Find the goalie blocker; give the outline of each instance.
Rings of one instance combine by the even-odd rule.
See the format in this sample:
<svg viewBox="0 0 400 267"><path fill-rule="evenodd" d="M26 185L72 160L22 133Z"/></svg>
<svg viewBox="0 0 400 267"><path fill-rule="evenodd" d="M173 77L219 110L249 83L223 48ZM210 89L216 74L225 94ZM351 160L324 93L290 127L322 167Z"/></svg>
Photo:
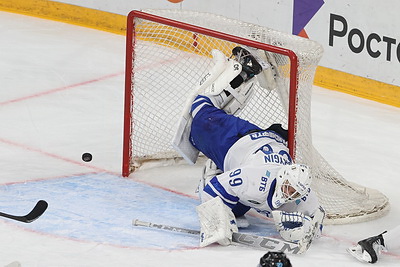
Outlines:
<svg viewBox="0 0 400 267"><path fill-rule="evenodd" d="M218 196L196 207L197 215L198 213L201 228L200 233L200 246L203 247L216 242L224 246L232 244L232 234L238 232L238 226L237 228L235 217L229 207L226 206Z"/></svg>

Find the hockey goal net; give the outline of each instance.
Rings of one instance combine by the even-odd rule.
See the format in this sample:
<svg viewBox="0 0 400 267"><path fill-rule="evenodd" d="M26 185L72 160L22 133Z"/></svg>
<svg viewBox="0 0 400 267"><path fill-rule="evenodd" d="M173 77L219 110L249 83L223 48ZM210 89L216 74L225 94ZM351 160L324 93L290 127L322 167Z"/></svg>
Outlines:
<svg viewBox="0 0 400 267"><path fill-rule="evenodd" d="M327 213L327 222L337 224L364 221L382 216L389 208L388 199L378 191L354 184L346 180L326 162L322 156L313 148L310 121L311 91L316 67L324 51L319 44L308 39L286 34L264 27L207 13L177 10L148 10L144 11L132 11L128 16L127 26L125 111L124 116L123 176L127 176L141 165L144 161L180 157L172 148L171 142L185 102L187 97L212 66L211 49L218 49L228 57L235 46L253 47L264 50L270 59L275 71L275 82L273 90L266 90L257 85L255 94L239 116L265 128L274 123L280 123L289 129L289 147L291 154L297 163L303 163L311 166L313 177L313 187Z"/></svg>

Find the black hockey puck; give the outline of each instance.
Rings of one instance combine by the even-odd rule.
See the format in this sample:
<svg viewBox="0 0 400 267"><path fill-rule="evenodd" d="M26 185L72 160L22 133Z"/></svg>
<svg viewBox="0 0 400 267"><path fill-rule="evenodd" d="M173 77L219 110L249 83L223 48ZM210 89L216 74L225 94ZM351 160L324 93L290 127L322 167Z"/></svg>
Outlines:
<svg viewBox="0 0 400 267"><path fill-rule="evenodd" d="M89 153L84 153L82 156L82 160L86 162L90 162L92 159L92 155Z"/></svg>

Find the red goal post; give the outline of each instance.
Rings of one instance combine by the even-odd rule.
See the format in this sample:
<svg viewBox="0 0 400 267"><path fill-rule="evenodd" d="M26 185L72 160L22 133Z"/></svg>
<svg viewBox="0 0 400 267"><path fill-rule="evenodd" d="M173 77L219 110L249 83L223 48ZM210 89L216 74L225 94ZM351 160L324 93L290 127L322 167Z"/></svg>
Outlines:
<svg viewBox="0 0 400 267"><path fill-rule="evenodd" d="M345 223L363 221L381 216L389 210L388 199L378 191L348 182L335 170L326 161L315 149L312 144L310 111L311 101L311 91L316 67L323 53L322 47L317 43L307 39L279 32L265 27L223 17L214 14L180 10L148 10L130 12L127 21L125 93L122 175L126 177L145 161L168 158L172 159L180 157L172 148L171 141L186 98L211 66L211 49L218 49L229 57L233 46L246 46L265 51L274 68L275 82L272 90L266 90L257 85L255 95L239 115L265 129L272 123L280 123L289 129L289 150L296 162L310 165L313 175L313 187L327 212L327 221L333 223Z"/></svg>
<svg viewBox="0 0 400 267"><path fill-rule="evenodd" d="M154 22L173 27L179 24L179 28L191 32L217 38L223 40L264 50L283 55L288 57L290 61L290 74L291 76L289 88L289 101L288 132L288 145L292 158L295 158L294 152L295 142L294 136L296 116L295 110L296 104L296 97L298 81L297 77L298 69L298 59L296 54L291 50L243 38L197 26L146 13L139 11L133 11L128 14L126 49L126 68L125 91L125 111L131 110L132 100L130 96L132 89L132 76L131 74L134 70L133 62L134 58L134 41L136 40L134 34L134 23L128 23L133 21L137 18L149 20ZM132 154L132 149L128 149L132 146L130 137L132 124L131 123L131 112L125 112L124 129L124 141L128 141L124 144L123 165L122 176L129 176L130 170L130 165ZM193 39L193 46L195 43L195 36Z"/></svg>

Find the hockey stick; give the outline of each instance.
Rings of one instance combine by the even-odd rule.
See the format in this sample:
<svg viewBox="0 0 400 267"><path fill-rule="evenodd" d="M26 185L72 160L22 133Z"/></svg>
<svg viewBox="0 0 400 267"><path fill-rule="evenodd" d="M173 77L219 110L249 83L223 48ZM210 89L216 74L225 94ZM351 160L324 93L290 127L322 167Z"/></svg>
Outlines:
<svg viewBox="0 0 400 267"><path fill-rule="evenodd" d="M233 243L264 250L273 251L279 251L292 254L300 254L306 251L306 249L302 248L299 244L269 237L266 237L248 234L242 233L233 233L232 239ZM170 231L191 234L196 235L200 235L200 231L196 230L189 229L154 223L141 221L136 219L131 223L135 226L140 226Z"/></svg>
<svg viewBox="0 0 400 267"><path fill-rule="evenodd" d="M46 210L48 206L48 204L47 202L43 200L39 200L35 206L27 215L23 216L18 216L0 212L0 216L4 217L18 221L26 223L30 223L39 218Z"/></svg>

